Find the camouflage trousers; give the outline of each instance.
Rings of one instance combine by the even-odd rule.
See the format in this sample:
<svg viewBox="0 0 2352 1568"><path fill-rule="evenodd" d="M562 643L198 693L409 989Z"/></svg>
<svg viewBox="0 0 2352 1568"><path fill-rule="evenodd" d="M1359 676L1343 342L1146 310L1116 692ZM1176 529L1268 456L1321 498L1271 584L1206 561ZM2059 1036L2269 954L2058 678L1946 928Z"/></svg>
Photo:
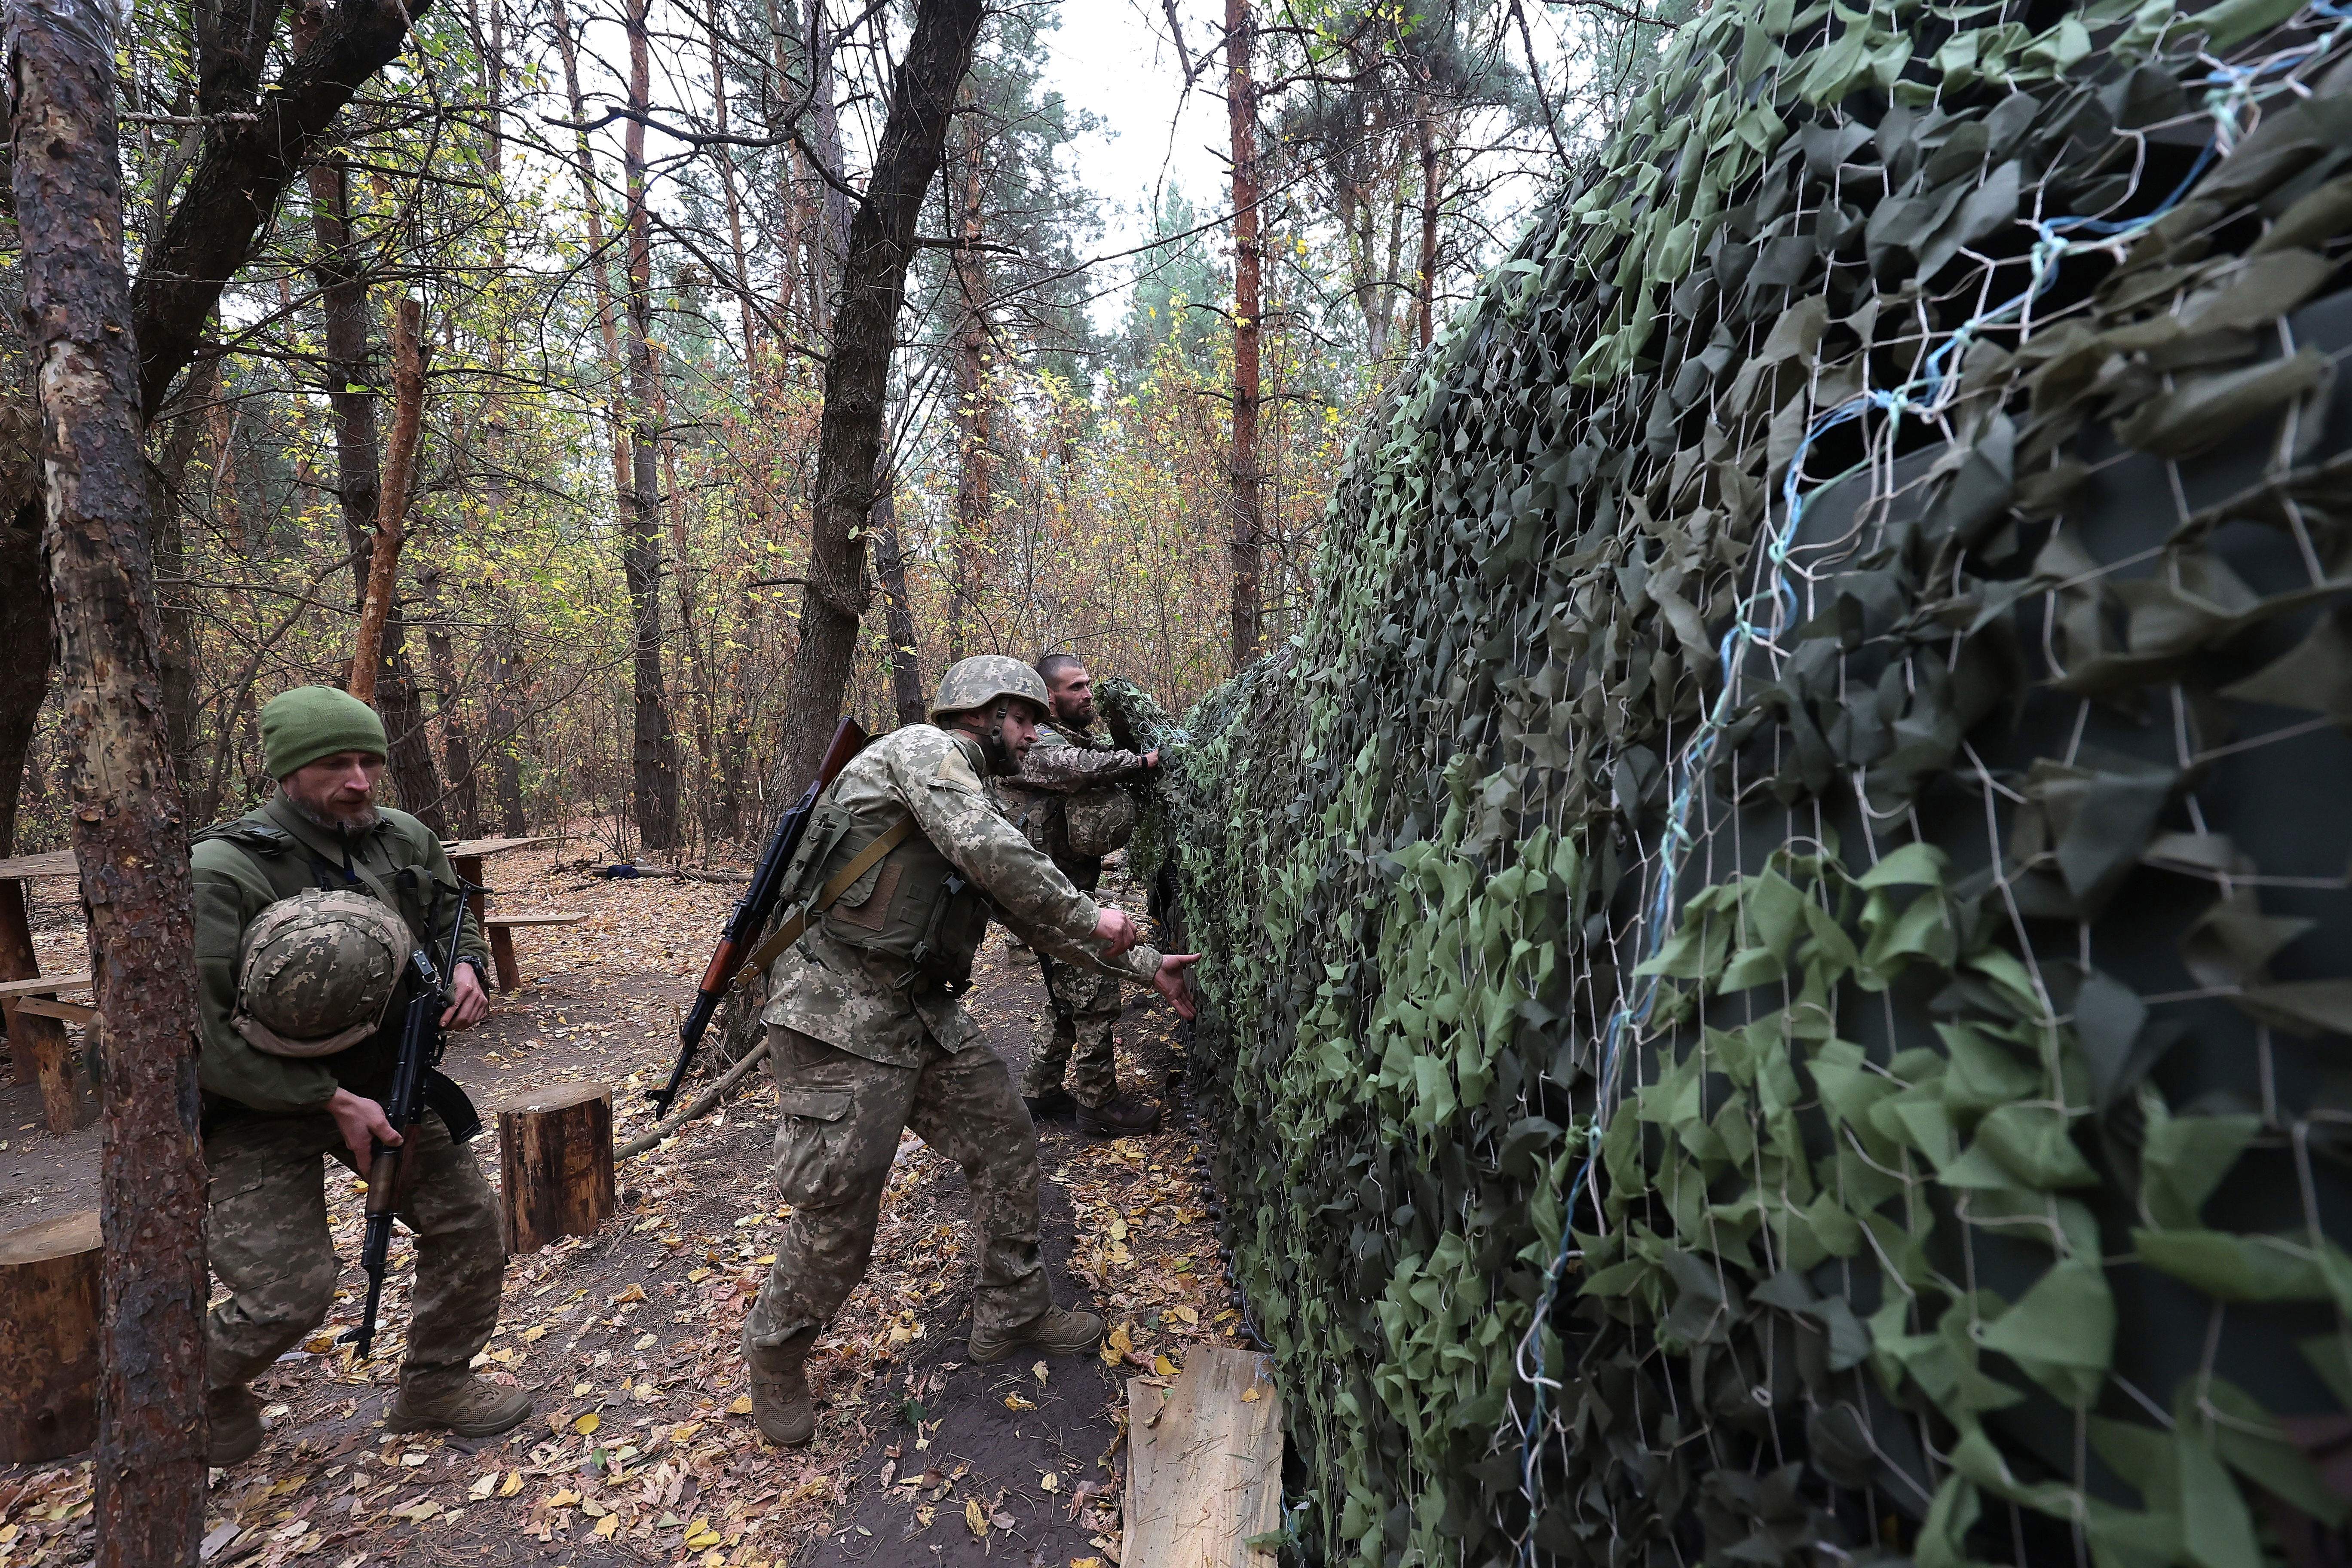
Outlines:
<svg viewBox="0 0 2352 1568"><path fill-rule="evenodd" d="M210 1267L232 1294L211 1310L207 1321L207 1382L213 1388L245 1384L323 1321L332 1303L339 1270L329 1226L322 1156L343 1151L343 1138L331 1116L321 1112L252 1117L216 1129L205 1142L210 1181L206 1238ZM407 1191L397 1215L416 1238L416 1268L402 1382L426 1394L462 1379L494 1331L499 1306L505 1257L493 1194L469 1150L452 1142L439 1116L428 1112L412 1137Z"/></svg>
<svg viewBox="0 0 2352 1568"><path fill-rule="evenodd" d="M972 1308L974 1331L1009 1331L1034 1321L1052 1305L1040 1254L1039 1156L1034 1128L1001 1058L979 1042L952 1054L927 1042L921 1067L870 1061L782 1026L770 1026L771 1060L780 1085L780 1118L775 1141L775 1178L782 1200L793 1206L771 1268L746 1323L746 1342L768 1350L829 1321L864 1276L869 1263L883 1194L903 1129L908 1127L962 1167L971 1195L980 1265Z"/></svg>
<svg viewBox="0 0 2352 1568"><path fill-rule="evenodd" d="M1053 960L1040 951L1038 957L1050 1003L1053 1023L1050 1036L1033 1047L1031 1062L1022 1082L1022 1093L1034 1099L1063 1086L1066 1073L1068 1089L1078 1103L1092 1108L1106 1104L1118 1090L1112 1030L1121 1010L1119 981L1098 971Z"/></svg>

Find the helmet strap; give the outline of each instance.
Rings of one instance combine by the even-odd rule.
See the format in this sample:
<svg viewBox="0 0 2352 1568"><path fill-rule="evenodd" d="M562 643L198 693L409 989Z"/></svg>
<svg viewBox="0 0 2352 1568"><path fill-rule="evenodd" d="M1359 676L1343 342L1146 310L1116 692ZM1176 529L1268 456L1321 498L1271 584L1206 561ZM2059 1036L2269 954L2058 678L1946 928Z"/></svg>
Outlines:
<svg viewBox="0 0 2352 1568"><path fill-rule="evenodd" d="M1010 704L1001 697L990 711L990 726L978 738L990 771L1001 776L1012 776L1019 772L1018 764L1012 755L1003 735L1003 723Z"/></svg>

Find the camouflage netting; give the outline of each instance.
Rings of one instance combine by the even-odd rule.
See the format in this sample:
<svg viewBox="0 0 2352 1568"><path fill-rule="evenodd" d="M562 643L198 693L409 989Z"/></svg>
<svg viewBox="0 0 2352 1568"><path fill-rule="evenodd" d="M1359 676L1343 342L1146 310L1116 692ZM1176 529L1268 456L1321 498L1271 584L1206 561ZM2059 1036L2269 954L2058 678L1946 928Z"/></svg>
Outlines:
<svg viewBox="0 0 2352 1568"><path fill-rule="evenodd" d="M2352 331L2352 21L2290 0L1888 7L1735 0L1690 23L1580 193L1540 221L1361 439L1328 515L1318 604L1306 633L1192 713L1159 834L1180 869L1186 942L1210 952L1194 1070L1216 1125L1238 1276L1276 1349L1306 1489L1293 1524L1307 1558L1340 1562L2198 1563L2340 1561L2352 1378L2347 1034L2352 1034L2352 413L2330 395Z"/></svg>

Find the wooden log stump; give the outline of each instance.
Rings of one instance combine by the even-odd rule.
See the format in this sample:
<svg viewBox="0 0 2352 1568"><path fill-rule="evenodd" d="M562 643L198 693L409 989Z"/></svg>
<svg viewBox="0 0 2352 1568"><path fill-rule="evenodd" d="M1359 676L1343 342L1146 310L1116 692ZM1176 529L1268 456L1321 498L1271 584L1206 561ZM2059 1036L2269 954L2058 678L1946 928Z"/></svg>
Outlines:
<svg viewBox="0 0 2352 1568"><path fill-rule="evenodd" d="M0 1466L44 1461L82 1452L97 1438L101 1242L99 1214L92 1209L0 1234Z"/></svg>
<svg viewBox="0 0 2352 1568"><path fill-rule="evenodd" d="M608 1087L595 1084L558 1085L499 1110L502 1232L509 1256L533 1253L561 1237L593 1235L615 1208L612 1100Z"/></svg>

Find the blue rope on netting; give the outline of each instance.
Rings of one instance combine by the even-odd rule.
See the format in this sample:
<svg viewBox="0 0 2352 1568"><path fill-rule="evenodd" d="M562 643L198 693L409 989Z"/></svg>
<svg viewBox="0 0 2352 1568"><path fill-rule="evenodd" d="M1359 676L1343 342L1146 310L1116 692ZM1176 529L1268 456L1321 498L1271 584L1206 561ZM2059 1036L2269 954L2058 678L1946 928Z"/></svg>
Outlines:
<svg viewBox="0 0 2352 1568"><path fill-rule="evenodd" d="M1964 321L1922 361L1920 373L1894 389L1865 389L1811 422L1789 461L1781 484L1782 521L1767 543L1768 583L1740 604L1717 650L1726 680L1713 706L1679 758L1660 848L1662 864L1656 888L1641 916L1639 950L1643 964L1655 959L1666 940L1685 856L1696 841L1688 826L1706 765L1732 717L1740 665L1759 642L1769 642L1786 630L1800 609L1797 589L1786 567L1804 512L1803 469L1809 451L1827 433L1877 409L1892 418L1938 419L1947 410L1966 348L1987 330L2024 321L2026 310L2054 284L2060 266L2070 256L2117 247L2137 237L2178 205L2235 138L2237 108L2255 96L2258 84L2329 50L2352 31L2352 6L2317 0L2307 9L2340 23L2325 39L2247 68L2218 64L2207 76L2207 111L2217 126L2189 171L2156 207L2136 217L2111 220L2079 214L2030 221L2036 232L2028 284L2019 293ZM1520 1441L1522 1493L1530 1513L1519 1544L1520 1562L1532 1564L1539 1441L1554 1380L1543 1338L1574 1247L1573 1220L1579 1194L1591 1178L1613 1096L1625 1034L1649 1019L1663 976L1643 975L1634 998L1614 1010L1604 1026L1594 1116L1581 1160L1566 1187L1559 1245L1547 1272L1530 1324L1514 1353L1515 1369L1533 1392L1527 1421L1507 1420ZM1756 624L1751 611L1768 598L1776 613L1769 627ZM1864 466L1861 463L1815 484L1816 492L1834 485Z"/></svg>

